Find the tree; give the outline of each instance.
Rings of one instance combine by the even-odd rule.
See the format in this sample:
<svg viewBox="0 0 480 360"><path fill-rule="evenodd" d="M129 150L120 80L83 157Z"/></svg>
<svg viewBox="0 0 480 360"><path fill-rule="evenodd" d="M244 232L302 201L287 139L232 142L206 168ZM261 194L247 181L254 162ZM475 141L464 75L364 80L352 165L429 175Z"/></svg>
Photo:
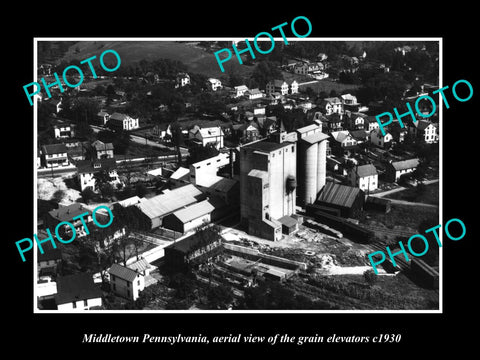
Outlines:
<svg viewBox="0 0 480 360"><path fill-rule="evenodd" d="M369 286L373 286L376 283L378 275L371 269L370 269L368 270L367 270L363 273L365 281Z"/></svg>
<svg viewBox="0 0 480 360"><path fill-rule="evenodd" d="M234 298L233 295L232 288L228 286L222 285L217 286L211 286L207 291L207 297L208 305L210 309L227 309L232 303Z"/></svg>
<svg viewBox="0 0 480 360"><path fill-rule="evenodd" d="M92 200L95 195L94 191L90 188L92 187L86 187L81 193L82 198L84 202L88 204L90 200Z"/></svg>
<svg viewBox="0 0 480 360"><path fill-rule="evenodd" d="M60 189L56 191L55 191L52 197L52 199L56 201L58 203L62 200L65 195L65 191L64 191Z"/></svg>
<svg viewBox="0 0 480 360"><path fill-rule="evenodd" d="M110 183L105 183L100 186L100 191L102 195L103 198L108 199L109 199L114 196L115 191L113 187Z"/></svg>
<svg viewBox="0 0 480 360"><path fill-rule="evenodd" d="M148 191L146 187L143 183L137 183L135 187L135 192L138 197L142 198L146 195Z"/></svg>

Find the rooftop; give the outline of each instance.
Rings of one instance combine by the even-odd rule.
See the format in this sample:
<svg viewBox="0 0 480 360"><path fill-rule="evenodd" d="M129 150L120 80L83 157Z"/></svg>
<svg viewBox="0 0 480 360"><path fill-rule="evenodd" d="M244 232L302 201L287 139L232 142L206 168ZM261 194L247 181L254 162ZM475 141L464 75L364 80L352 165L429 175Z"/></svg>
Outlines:
<svg viewBox="0 0 480 360"><path fill-rule="evenodd" d="M115 159L109 158L105 159L85 160L80 160L76 162L76 166L79 174L86 173L93 173L98 172L104 170L110 171L116 169L116 163Z"/></svg>
<svg viewBox="0 0 480 360"><path fill-rule="evenodd" d="M58 209L51 210L48 214L53 218L59 221L59 222L72 220L72 218L77 216L89 210L85 208L84 208L82 204L78 203L73 203L73 204L66 206L62 206L60 205Z"/></svg>
<svg viewBox="0 0 480 360"><path fill-rule="evenodd" d="M324 140L328 139L329 136L328 135L321 132L317 132L313 134L306 136L301 139L302 140L308 143L312 144L317 143Z"/></svg>
<svg viewBox="0 0 480 360"><path fill-rule="evenodd" d="M345 207L351 207L361 190L358 188L339 184L327 181L325 186L317 200L318 201L324 202Z"/></svg>
<svg viewBox="0 0 480 360"><path fill-rule="evenodd" d="M148 261L146 259L142 258L137 261L127 266L129 268L135 271L141 272L152 267Z"/></svg>
<svg viewBox="0 0 480 360"><path fill-rule="evenodd" d="M288 142L279 143L266 141L262 140L262 141L253 142L245 145L242 147L263 152L267 152L269 153L277 150L287 146L292 145L292 143Z"/></svg>
<svg viewBox="0 0 480 360"><path fill-rule="evenodd" d="M183 223L187 223L191 221L207 214L211 213L216 208L207 200L205 200L200 202L190 205L185 208L176 211L172 214L176 217Z"/></svg>
<svg viewBox="0 0 480 360"><path fill-rule="evenodd" d="M122 266L116 263L112 264L112 265L109 270L110 275L113 275L124 280L131 282L133 282L135 279L139 274L134 270L130 268Z"/></svg>
<svg viewBox="0 0 480 360"><path fill-rule="evenodd" d="M69 275L57 278L57 293L55 297L56 303L57 305L69 303L76 301L78 301L96 298L101 298L103 293L100 288L95 285L91 274L87 273L80 273L78 274Z"/></svg>
<svg viewBox="0 0 480 360"><path fill-rule="evenodd" d="M417 158L411 158L413 159L409 159L401 161L392 162L391 165L395 170L401 170L415 168L417 167L419 163L419 159Z"/></svg>
<svg viewBox="0 0 480 360"><path fill-rule="evenodd" d="M197 202L197 198L201 196L202 192L193 185L189 184L184 186L171 190L163 194L158 195L149 199L141 199L140 203L136 205L149 217L152 218L163 216L173 212L183 207Z"/></svg>
<svg viewBox="0 0 480 360"><path fill-rule="evenodd" d="M374 165L370 164L365 164L367 165L362 165L355 168L355 173L356 171L357 176L362 177L374 175L376 175L378 174L376 169Z"/></svg>
<svg viewBox="0 0 480 360"><path fill-rule="evenodd" d="M67 148L65 144L50 144L48 145L44 145L42 146L43 152L44 154L49 155L54 154L65 153L67 152Z"/></svg>

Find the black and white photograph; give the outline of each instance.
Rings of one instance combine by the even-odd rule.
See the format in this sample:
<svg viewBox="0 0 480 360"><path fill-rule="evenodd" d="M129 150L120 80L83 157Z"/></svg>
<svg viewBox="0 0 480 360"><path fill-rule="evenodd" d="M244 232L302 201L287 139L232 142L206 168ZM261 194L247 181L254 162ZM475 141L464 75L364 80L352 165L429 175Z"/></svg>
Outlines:
<svg viewBox="0 0 480 360"><path fill-rule="evenodd" d="M280 39L254 42L258 50L272 52L252 58L252 43L232 40L116 41L98 39L62 41L37 39L37 82L28 88L30 98L36 99L37 119L37 239L53 237L32 250L37 252L37 310L94 310L204 311L213 310L323 310L440 310L440 248L431 229L439 224L441 162L439 150L442 120L436 109L440 107L438 90L441 59L441 39L336 40L288 39L288 45ZM467 83L457 85L464 99L469 95ZM215 58L222 53L239 53L241 58ZM410 240L411 234L431 234Z"/></svg>
<svg viewBox="0 0 480 360"><path fill-rule="evenodd" d="M476 259L476 149L478 93L474 11L462 5L396 4L267 4L192 4L78 4L69 9L53 2L18 11L16 30L5 22L4 71L4 190L6 194L4 291L5 310L15 316L4 342L18 353L28 343L41 357L72 353L79 357L128 356L166 357L247 355L253 357L284 355L370 358L378 355L437 356L450 348L465 352L473 349L477 332L474 327Z"/></svg>

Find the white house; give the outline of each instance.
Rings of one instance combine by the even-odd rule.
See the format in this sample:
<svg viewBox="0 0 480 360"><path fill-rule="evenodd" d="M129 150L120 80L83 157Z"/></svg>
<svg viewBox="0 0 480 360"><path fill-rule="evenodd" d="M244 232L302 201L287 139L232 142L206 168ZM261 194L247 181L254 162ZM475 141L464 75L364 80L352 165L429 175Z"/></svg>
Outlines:
<svg viewBox="0 0 480 360"><path fill-rule="evenodd" d="M383 148L390 145L393 139L393 136L388 132L386 132L385 137L382 133L380 129L377 129L370 132L370 142L375 145L379 147Z"/></svg>
<svg viewBox="0 0 480 360"><path fill-rule="evenodd" d="M178 73L176 77L175 88L182 87L183 87L190 84L190 76L186 73Z"/></svg>
<svg viewBox="0 0 480 360"><path fill-rule="evenodd" d="M53 126L54 131L54 135L56 139L63 138L71 138L75 137L75 124L59 123Z"/></svg>
<svg viewBox="0 0 480 360"><path fill-rule="evenodd" d="M359 188L363 191L367 192L372 191L378 188L378 173L375 167L371 164L364 165L358 166L353 167L350 171L350 183L351 185Z"/></svg>
<svg viewBox="0 0 480 360"><path fill-rule="evenodd" d="M111 290L116 294L125 298L135 301L139 296L140 291L144 290L145 286L145 277L142 273L137 270L132 269L128 268L116 263L115 263L109 268Z"/></svg>
<svg viewBox="0 0 480 360"><path fill-rule="evenodd" d="M109 117L108 126L115 130L124 130L128 131L133 130L139 128L139 120L137 117L136 119L129 116L125 114L115 112Z"/></svg>
<svg viewBox="0 0 480 360"><path fill-rule="evenodd" d="M419 162L418 158L409 159L400 161L392 162L386 164L386 171L385 175L387 180L391 182L395 182L399 180L402 175L410 173L414 171L418 166Z"/></svg>
<svg viewBox="0 0 480 360"><path fill-rule="evenodd" d="M263 93L257 88L253 89L251 89L246 91L245 94L248 98L250 100L258 99L263 97Z"/></svg>
<svg viewBox="0 0 480 360"><path fill-rule="evenodd" d="M320 106L324 111L326 115L330 115L335 113L340 114L344 113L343 112L343 104L340 98L336 97L332 97L328 98L325 98L320 102Z"/></svg>
<svg viewBox="0 0 480 360"><path fill-rule="evenodd" d="M344 94L340 96L344 105L358 105L356 96L349 94Z"/></svg>
<svg viewBox="0 0 480 360"><path fill-rule="evenodd" d="M298 93L298 88L299 88L298 84L294 79L293 81L289 83L290 94L294 94Z"/></svg>
<svg viewBox="0 0 480 360"><path fill-rule="evenodd" d="M245 85L241 85L239 86L235 86L233 92L233 96L234 98L239 97L245 95L245 92L249 90L247 86Z"/></svg>
<svg viewBox="0 0 480 360"><path fill-rule="evenodd" d="M330 134L335 141L342 147L348 147L357 145L357 140L356 140L350 135L349 131L343 130L341 131L334 131L330 133Z"/></svg>
<svg viewBox="0 0 480 360"><path fill-rule="evenodd" d="M282 96L288 94L289 86L284 80L273 80L275 81L271 81L266 84L266 91L267 95L270 95L275 92L279 92Z"/></svg>
<svg viewBox="0 0 480 360"><path fill-rule="evenodd" d="M81 190L82 191L89 187L95 191L97 187L96 181L95 174L101 171L105 171L109 173L108 174L110 181L109 181L112 186L116 186L121 183L121 182L116 171L116 163L114 159L110 159L99 159L78 161L76 164L77 168L77 178L79 182Z"/></svg>
<svg viewBox="0 0 480 360"><path fill-rule="evenodd" d="M422 139L425 143L429 144L438 142L439 137L436 125L431 122L427 120L421 120L413 123L413 126L409 127L411 133L415 136Z"/></svg>
<svg viewBox="0 0 480 360"><path fill-rule="evenodd" d="M65 144L50 144L42 146L42 154L45 166L47 167L55 167L70 166L67 154L67 148Z"/></svg>
<svg viewBox="0 0 480 360"><path fill-rule="evenodd" d="M347 125L349 129L356 130L364 129L365 123L365 119L367 115L361 113L355 112L346 111L346 125Z"/></svg>
<svg viewBox="0 0 480 360"><path fill-rule="evenodd" d="M379 123L376 121L375 116L366 116L368 117L364 118L364 129L369 133L375 130L379 129Z"/></svg>
<svg viewBox="0 0 480 360"><path fill-rule="evenodd" d="M222 84L220 80L213 78L208 78L207 81L207 86L208 86L214 91L218 90L218 89L222 88Z"/></svg>
<svg viewBox="0 0 480 360"><path fill-rule="evenodd" d="M213 143L217 149L224 148L224 134L220 126L216 127L201 128L196 125L189 132L189 139L196 139L200 141L203 147L210 143Z"/></svg>
<svg viewBox="0 0 480 360"><path fill-rule="evenodd" d="M55 296L55 300L58 310L90 310L93 308L98 308L102 306L102 296L103 294L100 288L94 283L92 275L88 273L80 273L72 275L57 277L57 293Z"/></svg>
<svg viewBox="0 0 480 360"><path fill-rule="evenodd" d="M97 116L96 120L99 125L103 125L107 124L108 121L110 116L107 111L102 110L98 112L96 116Z"/></svg>

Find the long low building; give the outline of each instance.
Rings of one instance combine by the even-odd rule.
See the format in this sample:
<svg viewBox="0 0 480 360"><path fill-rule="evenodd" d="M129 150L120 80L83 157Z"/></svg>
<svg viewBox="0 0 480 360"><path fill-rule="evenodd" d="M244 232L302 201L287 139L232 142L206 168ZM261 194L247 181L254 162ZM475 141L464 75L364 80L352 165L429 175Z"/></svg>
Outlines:
<svg viewBox="0 0 480 360"><path fill-rule="evenodd" d="M134 205L139 208L144 215L148 218L151 224L151 229L152 229L162 226L162 222L164 217L186 206L196 203L200 200L203 200L205 197L202 192L193 185L189 184L172 190L165 190L163 194L158 195L149 199L141 199L139 204Z"/></svg>
<svg viewBox="0 0 480 360"><path fill-rule="evenodd" d="M163 219L163 227L179 232L184 233L199 227L211 221L211 215L215 208L208 200L205 200L181 209L174 212Z"/></svg>

